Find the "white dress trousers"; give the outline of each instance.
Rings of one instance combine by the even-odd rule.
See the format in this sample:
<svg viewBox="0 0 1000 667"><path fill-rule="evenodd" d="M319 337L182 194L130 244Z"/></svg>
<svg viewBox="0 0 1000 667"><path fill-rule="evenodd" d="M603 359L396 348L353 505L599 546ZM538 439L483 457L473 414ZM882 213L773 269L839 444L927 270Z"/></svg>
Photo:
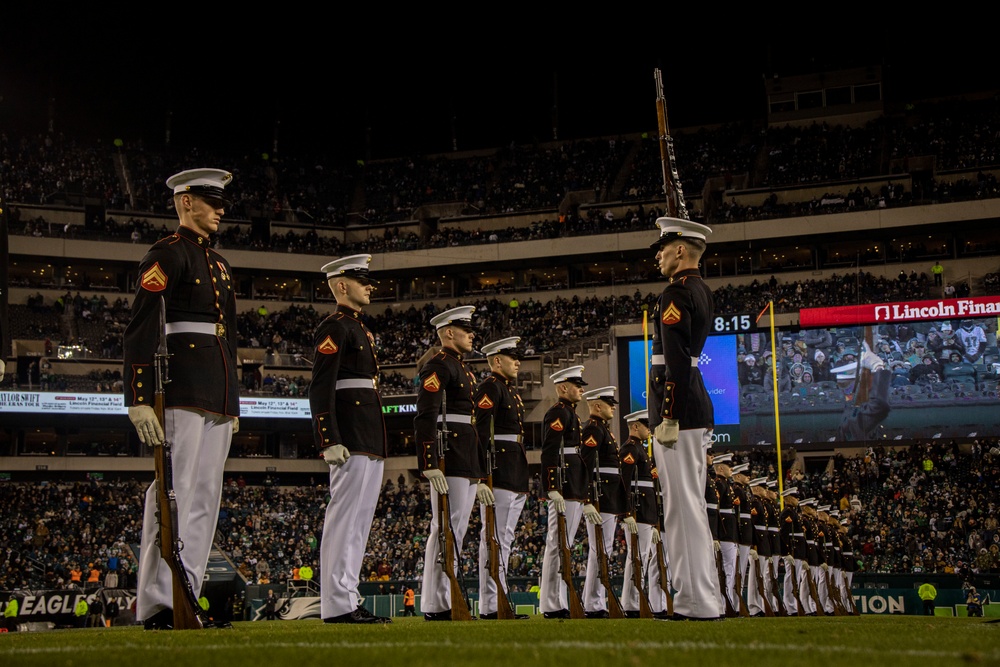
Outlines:
<svg viewBox="0 0 1000 667"><path fill-rule="evenodd" d="M444 569L438 561L440 550L439 540L440 528L438 519L439 496L432 488L430 492L432 511L430 529L425 549L424 572L421 590L421 611L435 613L451 610L450 582ZM456 569L460 569L460 557L461 549L469 523L472 509L475 501L478 481L462 477L447 476L450 515L456 550L454 558Z"/></svg>
<svg viewBox="0 0 1000 667"><path fill-rule="evenodd" d="M222 493L225 464L230 448L233 423L231 418L193 409L169 408L164 410L165 434L171 446L172 480L176 498L178 536L183 545L180 555L196 598L200 595L217 524ZM157 489L155 482L146 489L138 575L136 615L139 620L147 620L162 609L173 609L172 575L168 564L161 557L157 541L159 526L157 519Z"/></svg>
<svg viewBox="0 0 1000 667"><path fill-rule="evenodd" d="M351 455L343 466L331 466L329 477L330 500L326 508L320 550L320 568L319 575L322 618L326 619L349 613L356 609L361 599L358 589L361 568L370 531L381 488L384 463L383 459L373 459L359 452Z"/></svg>
<svg viewBox="0 0 1000 667"><path fill-rule="evenodd" d="M711 443L711 431L707 429L688 429L680 431L678 440L671 449L655 443L653 449L663 493L665 540L673 581L675 614L691 618L718 618L718 579L713 556L713 541L708 522L705 495L707 465L706 452Z"/></svg>

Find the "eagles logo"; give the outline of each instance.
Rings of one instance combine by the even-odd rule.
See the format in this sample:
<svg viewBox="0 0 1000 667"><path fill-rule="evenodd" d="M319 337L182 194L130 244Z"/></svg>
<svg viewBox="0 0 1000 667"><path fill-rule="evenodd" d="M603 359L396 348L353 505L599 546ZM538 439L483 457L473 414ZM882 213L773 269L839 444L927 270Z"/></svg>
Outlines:
<svg viewBox="0 0 1000 667"><path fill-rule="evenodd" d="M555 431L563 431L564 427L560 419L558 418L550 424L550 428Z"/></svg>
<svg viewBox="0 0 1000 667"><path fill-rule="evenodd" d="M661 318L662 324L671 325L678 323L681 319L681 313L671 300L671 302L668 307L663 311Z"/></svg>
<svg viewBox="0 0 1000 667"><path fill-rule="evenodd" d="M339 349L330 336L328 336L317 346L317 351L323 354L329 355L337 353Z"/></svg>
<svg viewBox="0 0 1000 667"><path fill-rule="evenodd" d="M142 275L141 282L141 286L145 289L151 292L158 292L162 291L166 288L168 277L157 262Z"/></svg>
<svg viewBox="0 0 1000 667"><path fill-rule="evenodd" d="M439 391L441 386L438 377L436 373L433 373L424 380L422 385L424 389L431 392L435 392Z"/></svg>
<svg viewBox="0 0 1000 667"><path fill-rule="evenodd" d="M493 403L488 396L484 395L476 405L481 409L487 410L494 407L494 403Z"/></svg>

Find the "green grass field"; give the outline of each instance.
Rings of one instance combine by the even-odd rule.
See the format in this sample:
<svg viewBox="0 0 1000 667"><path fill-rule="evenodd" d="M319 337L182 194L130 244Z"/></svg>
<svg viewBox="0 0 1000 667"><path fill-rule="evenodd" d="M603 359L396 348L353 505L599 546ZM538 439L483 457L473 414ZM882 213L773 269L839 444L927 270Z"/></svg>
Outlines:
<svg viewBox="0 0 1000 667"><path fill-rule="evenodd" d="M525 666L645 665L694 666L802 665L929 666L960 664L1000 665L1000 624L984 623L981 619L898 616L867 616L836 618L731 619L721 623L667 622L644 620L601 620L555 621L534 617L526 621L481 621L466 623L428 623L419 618L398 619L390 626L352 626L326 625L317 620L240 623L227 630L145 632L139 627L0 634L0 664L21 667L32 665L71 666L201 667L211 665L371 666L398 665L407 667L459 665L470 667L509 665Z"/></svg>

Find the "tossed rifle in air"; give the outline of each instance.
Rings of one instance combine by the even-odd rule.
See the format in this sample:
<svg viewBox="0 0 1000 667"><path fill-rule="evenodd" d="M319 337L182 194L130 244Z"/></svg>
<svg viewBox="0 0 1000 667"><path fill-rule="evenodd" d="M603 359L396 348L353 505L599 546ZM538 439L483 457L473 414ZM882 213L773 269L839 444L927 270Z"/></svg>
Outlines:
<svg viewBox="0 0 1000 667"><path fill-rule="evenodd" d="M487 570L497 589L497 620L511 620L515 618L513 607L504 587L504 582L500 572L501 568L501 546L499 541L495 510L495 505L484 505L487 540ZM493 489L493 471L496 467L495 430L495 417L491 415L490 430L490 441L487 453L487 475L486 482L492 493Z"/></svg>
<svg viewBox="0 0 1000 667"><path fill-rule="evenodd" d="M452 621L470 621L472 617L464 591L456 575L456 558L459 554L450 518L449 495L441 492L438 496L439 546L439 555L438 559L449 581ZM441 414L441 426L437 432L438 469L446 475L446 454L448 447L448 436L450 432L447 419L446 395L442 395Z"/></svg>
<svg viewBox="0 0 1000 667"><path fill-rule="evenodd" d="M631 551L633 585L637 590L639 601L639 618L653 618L653 614L648 597L643 586L643 575L644 571L642 554L640 553L638 535L630 532L629 535ZM629 493L629 514L633 519L637 519L637 513L636 509L640 501L641 495L638 486L638 467L635 467L631 487ZM653 530L659 530L654 525Z"/></svg>
<svg viewBox="0 0 1000 667"><path fill-rule="evenodd" d="M594 526L595 545L598 561L599 578L608 595L608 610L610 619L618 619L625 618L624 611L618 598L611 586L608 556L605 550L603 526L599 520ZM593 472L594 476L592 484L593 492L592 504L596 510L600 512L599 498L601 494L601 484L599 472L599 457L595 457L595 468Z"/></svg>
<svg viewBox="0 0 1000 667"><path fill-rule="evenodd" d="M156 515L159 527L157 539L161 557L168 564L172 581L173 629L203 629L206 622L181 557L184 545L179 536L177 501L172 479L171 444L168 438L164 419L165 399L165 385L170 382L166 326L166 309L165 302L161 296L159 314L159 342L154 357L155 380L154 407L156 418L164 432L163 442L153 446L157 507Z"/></svg>

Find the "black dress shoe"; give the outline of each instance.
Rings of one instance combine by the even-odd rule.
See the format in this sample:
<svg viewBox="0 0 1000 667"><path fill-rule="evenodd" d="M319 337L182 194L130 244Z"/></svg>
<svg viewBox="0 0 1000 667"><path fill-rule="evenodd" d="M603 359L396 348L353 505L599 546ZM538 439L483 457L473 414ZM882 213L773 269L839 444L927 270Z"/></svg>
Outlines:
<svg viewBox="0 0 1000 667"><path fill-rule="evenodd" d="M690 617L683 615L675 613L672 618L672 620L679 621L709 621L714 622L721 621L725 620L725 617Z"/></svg>
<svg viewBox="0 0 1000 667"><path fill-rule="evenodd" d="M208 620L203 623L203 629L233 629L232 623L225 621L220 621Z"/></svg>
<svg viewBox="0 0 1000 667"><path fill-rule="evenodd" d="M351 612L334 617L323 619L324 623L347 624L373 624L381 622L366 611L362 612L362 606Z"/></svg>
<svg viewBox="0 0 1000 667"><path fill-rule="evenodd" d="M452 614L450 609L440 612L424 612L423 616L425 621L452 621Z"/></svg>
<svg viewBox="0 0 1000 667"><path fill-rule="evenodd" d="M671 616L665 611L659 612L653 612L653 618L659 620L671 620Z"/></svg>
<svg viewBox="0 0 1000 667"><path fill-rule="evenodd" d="M158 612L148 619L144 620L143 624L145 630L169 630L173 629L173 613L172 609L165 609Z"/></svg>
<svg viewBox="0 0 1000 667"><path fill-rule="evenodd" d="M374 623L381 623L385 624L393 622L389 617L376 616L370 613L366 608L362 606L358 606L355 613L365 618L374 619Z"/></svg>
<svg viewBox="0 0 1000 667"><path fill-rule="evenodd" d="M636 611L630 611L626 610L625 612L624 610L625 618L628 618L633 619L640 618L640 612Z"/></svg>
<svg viewBox="0 0 1000 667"><path fill-rule="evenodd" d="M555 611L551 612L543 612L543 617L546 619L570 619L571 617L569 610L565 609Z"/></svg>
<svg viewBox="0 0 1000 667"><path fill-rule="evenodd" d="M585 617L588 619L605 619L609 618L609 612L605 610L601 610L599 611L585 612Z"/></svg>
<svg viewBox="0 0 1000 667"><path fill-rule="evenodd" d="M766 613L762 612L758 612L756 613L751 615L751 617L755 618L764 617Z"/></svg>
<svg viewBox="0 0 1000 667"><path fill-rule="evenodd" d="M492 612L494 613L480 614L479 617L480 620L498 620L498 612ZM529 618L529 616L525 614L514 614L514 620L525 620Z"/></svg>

